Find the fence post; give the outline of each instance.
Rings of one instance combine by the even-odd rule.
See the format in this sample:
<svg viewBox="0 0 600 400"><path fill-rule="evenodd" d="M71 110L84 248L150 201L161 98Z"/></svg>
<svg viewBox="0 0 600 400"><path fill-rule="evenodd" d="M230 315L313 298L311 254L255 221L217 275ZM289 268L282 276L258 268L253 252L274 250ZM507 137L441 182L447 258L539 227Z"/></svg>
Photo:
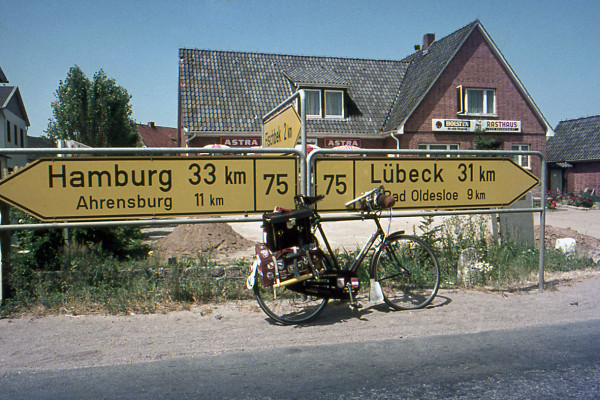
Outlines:
<svg viewBox="0 0 600 400"><path fill-rule="evenodd" d="M3 304L6 293L6 279L10 266L10 243L11 231L0 231L0 305ZM0 225L11 225L10 216L10 208L7 203L0 201ZM4 178L7 174L6 169L0 169L0 177Z"/></svg>

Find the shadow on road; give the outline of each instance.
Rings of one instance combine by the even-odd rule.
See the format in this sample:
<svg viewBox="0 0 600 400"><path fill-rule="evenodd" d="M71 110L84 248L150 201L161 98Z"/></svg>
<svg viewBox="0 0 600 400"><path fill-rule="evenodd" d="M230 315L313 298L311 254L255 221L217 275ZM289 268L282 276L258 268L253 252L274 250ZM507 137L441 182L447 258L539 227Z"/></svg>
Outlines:
<svg viewBox="0 0 600 400"><path fill-rule="evenodd" d="M397 311L392 309L384 303L373 305L367 307L355 308L349 305L348 301L338 301L334 300L329 302L324 311L311 322L296 325L296 328L300 329L304 327L315 326L327 326L346 322L350 320L359 320L368 321L368 316L374 312L395 313L401 313L404 311ZM437 295L432 304L421 310L414 310L421 312L427 312L427 310L447 306L453 301L447 296ZM267 317L266 321L274 325L278 324Z"/></svg>

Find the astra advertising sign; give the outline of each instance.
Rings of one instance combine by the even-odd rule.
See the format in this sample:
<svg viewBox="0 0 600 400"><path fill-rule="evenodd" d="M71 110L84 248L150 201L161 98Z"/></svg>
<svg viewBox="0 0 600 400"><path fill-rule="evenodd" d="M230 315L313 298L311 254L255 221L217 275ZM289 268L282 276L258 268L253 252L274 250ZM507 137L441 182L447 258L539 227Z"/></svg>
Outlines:
<svg viewBox="0 0 600 400"><path fill-rule="evenodd" d="M262 139L257 137L220 137L220 144L225 145L231 147L260 147L261 145Z"/></svg>
<svg viewBox="0 0 600 400"><path fill-rule="evenodd" d="M350 146L361 147L361 139L338 138L328 138L324 139L324 141L326 149L327 148L331 148L341 146Z"/></svg>

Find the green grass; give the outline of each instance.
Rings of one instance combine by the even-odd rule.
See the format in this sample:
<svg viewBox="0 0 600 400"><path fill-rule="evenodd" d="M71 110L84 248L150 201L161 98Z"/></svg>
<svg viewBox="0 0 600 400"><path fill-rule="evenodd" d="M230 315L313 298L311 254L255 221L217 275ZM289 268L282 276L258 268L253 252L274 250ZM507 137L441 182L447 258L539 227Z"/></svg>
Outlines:
<svg viewBox="0 0 600 400"><path fill-rule="evenodd" d="M88 254L71 258L71 263L58 271L44 271L34 270L15 262L9 275L12 295L0 308L0 315L4 316L25 313L55 314L60 313L101 313L110 314L153 313L181 309L189 309L191 305L242 299L251 299L252 295L245 287L246 272L249 268L242 265L228 267L223 276L216 276L218 269L214 262L205 259L185 260L174 265L162 265L155 259L120 261L112 257L102 257Z"/></svg>
<svg viewBox="0 0 600 400"><path fill-rule="evenodd" d="M34 313L44 314L53 313L99 313L110 314L153 313L190 308L195 305L234 300L253 299L253 294L244 286L250 263L241 259L225 268L217 266L215 261L207 258L185 260L173 265L164 265L151 255L141 259L121 258L80 246L62 254L48 265L54 266L51 270L38 269L31 253L13 252L11 267L6 276L9 296L0 307L0 316ZM492 270L482 273L476 285L499 288L514 288L525 282L537 279L539 268L539 250L508 242L500 244L486 237L485 219L481 216L448 218L441 226L434 226L431 219L424 218L414 233L422 238L433 248L440 265L442 288L453 288L462 286L457 277L457 264L462 250L471 247L478 250L481 262L490 265ZM571 271L591 268L598 269L598 265L585 255L567 255L557 250L547 249L545 261L545 272ZM368 267L370 260L369 256L357 273L364 289L368 288ZM338 253L340 264L344 265L352 261L359 251Z"/></svg>

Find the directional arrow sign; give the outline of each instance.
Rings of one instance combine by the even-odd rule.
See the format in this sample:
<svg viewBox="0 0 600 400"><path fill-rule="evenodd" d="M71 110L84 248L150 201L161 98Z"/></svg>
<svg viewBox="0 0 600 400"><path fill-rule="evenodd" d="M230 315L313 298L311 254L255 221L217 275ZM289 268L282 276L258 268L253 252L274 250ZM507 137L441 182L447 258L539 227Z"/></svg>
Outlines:
<svg viewBox="0 0 600 400"><path fill-rule="evenodd" d="M292 104L263 123L263 147L272 148L294 148L301 132L301 120Z"/></svg>
<svg viewBox="0 0 600 400"><path fill-rule="evenodd" d="M42 220L91 220L180 216L210 214L266 212L273 209L276 205L290 208L294 206L293 196L297 193L297 160L293 158L255 157L151 157L109 158L58 158L38 160L0 182L0 198Z"/></svg>
<svg viewBox="0 0 600 400"><path fill-rule="evenodd" d="M394 196L396 200L395 209L432 209L449 208L453 209L488 208L508 206L539 184L539 179L510 159L500 158L370 158L355 158L333 159L316 159L315 170L315 195L325 195L325 199L318 204L319 210L343 210L346 202L375 187L383 185L387 193Z"/></svg>

